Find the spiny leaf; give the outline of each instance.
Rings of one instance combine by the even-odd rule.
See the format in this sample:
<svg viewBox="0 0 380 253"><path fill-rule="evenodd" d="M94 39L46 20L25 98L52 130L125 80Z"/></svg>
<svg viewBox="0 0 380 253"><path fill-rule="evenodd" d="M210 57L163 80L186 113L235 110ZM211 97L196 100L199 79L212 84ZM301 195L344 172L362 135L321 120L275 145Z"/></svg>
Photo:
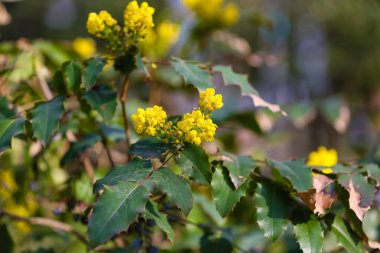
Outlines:
<svg viewBox="0 0 380 253"><path fill-rule="evenodd" d="M168 238L171 242L174 242L174 231L172 227L169 223L166 215L160 212L158 206L155 202L149 201L148 200L146 207L146 212L145 214L146 218L154 220L156 222L157 226L161 228L166 234Z"/></svg>
<svg viewBox="0 0 380 253"><path fill-rule="evenodd" d="M245 182L250 174L257 166L257 162L250 157L248 156L236 156L230 153L224 152L223 151L222 156L216 158L221 159L222 159L223 163L223 166L226 167L229 172L229 175L234 186L236 190L237 189Z"/></svg>
<svg viewBox="0 0 380 253"><path fill-rule="evenodd" d="M376 180L377 184L380 185L380 168L375 164L368 164L364 166L364 168L367 172L369 177L375 180Z"/></svg>
<svg viewBox="0 0 380 253"><path fill-rule="evenodd" d="M131 154L135 155L140 156L147 159L156 158L160 158L164 155L163 154L169 151L173 150L173 146L170 144L165 143L158 139L153 137L147 137L149 138L144 138L139 140L135 143L131 145L129 152Z"/></svg>
<svg viewBox="0 0 380 253"><path fill-rule="evenodd" d="M286 228L289 222L288 218L290 205L286 193L277 187L267 182L258 183L255 191L255 198L257 213L257 221L260 229L264 231L264 235L269 238L273 240L273 241L280 237L283 232Z"/></svg>
<svg viewBox="0 0 380 253"><path fill-rule="evenodd" d="M7 119L16 116L16 112L15 110L10 108L9 105L8 101L7 101L6 97L0 96L0 120L5 119Z"/></svg>
<svg viewBox="0 0 380 253"><path fill-rule="evenodd" d="M221 169L220 168L216 168L211 181L213 200L218 211L222 217L226 217L234 208L239 201L242 196L244 196L246 190L248 186L248 182L245 182L240 188L236 190L231 186L230 186L228 174Z"/></svg>
<svg viewBox="0 0 380 253"><path fill-rule="evenodd" d="M213 71L221 72L225 85L238 85L241 89L241 93L243 96L247 96L251 98L254 105L258 107L265 107L274 112L281 112L284 116L286 113L281 109L279 105L269 103L264 100L260 97L258 93L249 83L247 75L235 73L230 66L217 65L213 67Z"/></svg>
<svg viewBox="0 0 380 253"><path fill-rule="evenodd" d="M84 85L87 90L92 88L94 84L95 84L97 80L99 75L106 64L106 60L105 58L101 58L97 57L99 58L93 58L86 61L85 64L83 76Z"/></svg>
<svg viewBox="0 0 380 253"><path fill-rule="evenodd" d="M212 176L210 167L211 167L209 162L208 157L205 152L202 148L193 144L187 144L185 148L182 152L183 155L189 160L190 160L193 165L192 176L195 182L205 185L209 185L211 181Z"/></svg>
<svg viewBox="0 0 380 253"><path fill-rule="evenodd" d="M94 192L98 192L100 190L105 186L109 186L114 185L120 182L129 182L127 181L139 182L146 177L150 173L152 169L152 165L150 161L137 158L135 158L126 165L118 165L114 168L103 178L96 181L94 185Z"/></svg>
<svg viewBox="0 0 380 253"><path fill-rule="evenodd" d="M90 242L90 246L93 248L108 241L113 236L123 231L127 230L131 223L137 219L138 214L143 212L147 201L149 192L146 188L133 182L124 182L108 187L106 187L104 192L96 203L93 215L90 219L88 227L88 230Z"/></svg>
<svg viewBox="0 0 380 253"><path fill-rule="evenodd" d="M16 119L10 120L6 119L4 120L0 120L0 153L6 149L10 148L11 147L11 143L12 137L22 133L24 132L24 128L23 128L25 120L22 118L18 118Z"/></svg>
<svg viewBox="0 0 380 253"><path fill-rule="evenodd" d="M339 246L340 245L349 252L361 253L365 253L363 246L359 241L357 238L354 238L343 221L342 219L337 216L336 216L332 225L332 230L330 231L336 235L338 242Z"/></svg>
<svg viewBox="0 0 380 253"><path fill-rule="evenodd" d="M116 92L107 87L102 87L100 88L87 91L83 96L83 97L92 108L100 113L104 120L108 121L111 120L114 115L116 109L117 103L116 96Z"/></svg>
<svg viewBox="0 0 380 253"><path fill-rule="evenodd" d="M279 172L282 176L288 179L292 184L296 191L301 192L306 192L313 187L312 179L311 168L305 165L304 161L294 161L280 162L269 159L267 159L268 165Z"/></svg>
<svg viewBox="0 0 380 253"><path fill-rule="evenodd" d="M370 207L372 203L376 190L375 186L369 183L366 177L358 173L351 174L351 179L349 185L349 195L350 193L349 202L350 208L352 209L360 220L363 220L365 214Z"/></svg>
<svg viewBox="0 0 380 253"><path fill-rule="evenodd" d="M198 64L194 63L187 62L181 59L177 58L172 58L171 62L176 72L184 78L185 84L191 84L200 89L200 90L204 90L207 88L211 88L213 87L210 73L206 70L200 68Z"/></svg>
<svg viewBox="0 0 380 253"><path fill-rule="evenodd" d="M31 122L33 131L33 135L40 141L44 147L50 139L53 133L58 130L59 121L64 111L63 103L65 97L59 96L52 100L38 105L32 110L31 115Z"/></svg>
<svg viewBox="0 0 380 253"><path fill-rule="evenodd" d="M62 68L63 70L63 77L68 90L74 93L78 92L80 88L82 71L80 63L77 61L71 61L63 64Z"/></svg>
<svg viewBox="0 0 380 253"><path fill-rule="evenodd" d="M319 253L322 251L323 243L323 230L321 226L319 221L315 220L311 220L306 223L298 224L297 224L294 228L295 235L299 244L301 248L304 253Z"/></svg>
<svg viewBox="0 0 380 253"><path fill-rule="evenodd" d="M183 212L186 216L191 211L193 203L193 198L191 189L189 181L175 174L168 168L162 168L153 173L152 178L157 184L160 189L168 195L169 199L173 201L175 205L177 205Z"/></svg>

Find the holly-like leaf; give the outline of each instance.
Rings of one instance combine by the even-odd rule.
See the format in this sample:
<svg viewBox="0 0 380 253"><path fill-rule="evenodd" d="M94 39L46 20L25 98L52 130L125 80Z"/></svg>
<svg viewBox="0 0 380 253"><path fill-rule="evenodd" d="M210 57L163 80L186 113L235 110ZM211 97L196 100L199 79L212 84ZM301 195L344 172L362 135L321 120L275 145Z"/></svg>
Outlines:
<svg viewBox="0 0 380 253"><path fill-rule="evenodd" d="M158 139L153 137L147 137L149 138L144 138L131 145L129 152L131 154L135 155L140 156L147 159L156 158L162 158L163 154L169 151L173 150L173 146L169 144L165 143Z"/></svg>
<svg viewBox="0 0 380 253"><path fill-rule="evenodd" d="M321 226L319 221L313 219L313 220L308 221L307 223L297 224L294 228L295 235L302 251L306 253L320 253L322 250L324 237L323 236L323 230Z"/></svg>
<svg viewBox="0 0 380 253"><path fill-rule="evenodd" d="M100 113L104 120L108 121L111 120L114 115L116 109L117 103L117 101L116 92L115 92L109 88L104 86L100 88L87 91L83 96L83 97L92 108Z"/></svg>
<svg viewBox="0 0 380 253"><path fill-rule="evenodd" d="M88 230L90 242L90 246L93 248L106 242L113 236L123 231L127 230L131 223L137 219L137 216L145 210L145 206L148 199L148 189L133 182L124 182L108 187L106 187L104 192L96 203L93 214L89 221Z"/></svg>
<svg viewBox="0 0 380 253"><path fill-rule="evenodd" d="M156 222L157 226L161 228L166 234L168 239L172 242L174 242L174 231L172 227L169 223L166 215L160 212L158 206L155 202L148 201L146 206L146 210L145 214L146 218L154 220Z"/></svg>
<svg viewBox="0 0 380 253"><path fill-rule="evenodd" d="M106 64L106 60L105 58L101 58L97 57L99 58L93 58L86 61L85 64L83 76L84 85L87 90L91 89L93 87L97 80L99 75L103 69Z"/></svg>
<svg viewBox="0 0 380 253"><path fill-rule="evenodd" d="M306 192L313 187L313 184L311 172L311 168L305 165L304 161L292 161L280 162L268 159L267 161L269 166L274 169L278 171L282 176L288 179L293 186L296 191L301 192Z"/></svg>
<svg viewBox="0 0 380 253"><path fill-rule="evenodd" d="M243 95L255 94L258 95L258 92L253 88L249 82L248 77L249 76L245 74L241 74L234 72L231 66L218 65L213 67L213 71L221 72L225 85L238 85L241 89L242 96Z"/></svg>
<svg viewBox="0 0 380 253"><path fill-rule="evenodd" d="M96 181L94 185L94 190L93 188L94 193L104 188L104 186L111 186L121 182L129 182L127 181L139 182L143 179L147 177L147 175L151 172L152 168L152 163L148 160L144 160L137 158L135 158L126 165L118 165L114 168L103 178Z"/></svg>
<svg viewBox="0 0 380 253"><path fill-rule="evenodd" d="M33 131L33 135L40 141L44 147L50 139L54 132L57 131L59 125L59 121L64 111L63 101L64 103L64 97L58 96L52 100L44 103L38 104L31 112L31 122Z"/></svg>
<svg viewBox="0 0 380 253"><path fill-rule="evenodd" d="M279 238L289 223L288 217L289 215L289 209L290 207L287 194L277 187L267 182L258 183L255 191L255 199L257 214L257 222L261 230L264 231L264 235L274 241Z"/></svg>
<svg viewBox="0 0 380 253"><path fill-rule="evenodd" d="M191 161L192 165L192 176L195 182L205 185L209 185L211 181L212 175L210 167L211 167L208 158L207 154L205 152L202 147L197 146L193 144L186 144L186 146L182 153L187 159Z"/></svg>
<svg viewBox="0 0 380 253"><path fill-rule="evenodd" d="M24 122L25 122L23 118L17 118L19 119L7 120L9 119L4 120L0 120L0 154L6 149L10 148L11 147L11 143L12 137L22 133L24 132Z"/></svg>
<svg viewBox="0 0 380 253"><path fill-rule="evenodd" d="M78 92L80 88L81 80L82 76L82 72L80 63L77 61L70 61L65 63L64 63L62 67L63 73L63 78L68 89L70 91L74 93Z"/></svg>
<svg viewBox="0 0 380 253"><path fill-rule="evenodd" d="M343 248L347 250L347 252L364 253L365 251L362 244L361 244L359 240L352 235L349 231L346 225L342 219L340 217L336 216L332 225L332 230L331 228L332 233L336 235L338 242L338 244L342 246Z"/></svg>
<svg viewBox="0 0 380 253"><path fill-rule="evenodd" d="M368 164L364 166L364 168L367 172L369 177L375 180L376 180L377 184L380 185L380 168L375 164Z"/></svg>
<svg viewBox="0 0 380 253"><path fill-rule="evenodd" d="M257 168L257 162L250 157L248 156L236 156L230 153L223 152L221 156L217 157L217 159L221 159L223 162L223 166L226 167L229 172L229 175L234 186L236 190L237 189L246 181L251 172L256 168Z"/></svg>
<svg viewBox="0 0 380 253"><path fill-rule="evenodd" d="M163 168L156 171L152 174L152 178L157 184L160 190L166 193L169 199L173 201L175 205L176 205L182 210L185 215L188 215L192 208L193 202L193 198L191 189L189 181L175 174L168 168Z"/></svg>
<svg viewBox="0 0 380 253"><path fill-rule="evenodd" d="M100 136L96 134L90 134L88 135L82 139L76 142L71 143L69 149L63 157L60 162L60 165L63 166L65 165L76 157L82 152L96 143L101 140Z"/></svg>
<svg viewBox="0 0 380 253"><path fill-rule="evenodd" d="M312 179L311 168L305 165L304 161L292 161L280 162L268 159L267 160L268 166L278 171L281 175L289 180L293 186L296 191L301 192L306 192L313 187Z"/></svg>
<svg viewBox="0 0 380 253"><path fill-rule="evenodd" d="M230 241L223 237L218 237L214 234L210 233L205 233L207 234L203 235L200 241L200 252L203 253L217 252L220 253L230 253L233 251L233 247Z"/></svg>
<svg viewBox="0 0 380 253"><path fill-rule="evenodd" d="M230 184L228 174L222 170L224 169L216 168L211 181L213 200L215 204L216 208L222 217L226 217L234 208L239 201L242 196L244 196L249 182L245 182L241 187L236 190Z"/></svg>
<svg viewBox="0 0 380 253"><path fill-rule="evenodd" d="M258 93L249 83L247 75L243 74L235 73L230 66L217 65L213 67L213 71L220 72L222 75L225 85L238 85L241 89L241 93L243 96L247 96L251 98L254 105L258 107L265 107L274 112L280 112L285 115L287 114L281 109L279 105L269 103L264 100L260 97Z"/></svg>
<svg viewBox="0 0 380 253"><path fill-rule="evenodd" d="M366 177L358 173L351 173L351 179L348 186L348 190L350 195L349 198L349 203L350 207L355 213L360 220L363 220L365 214L369 209L374 197L376 190L375 186L369 183Z"/></svg>
<svg viewBox="0 0 380 253"><path fill-rule="evenodd" d="M181 59L177 58L172 58L171 62L176 72L183 77L185 84L191 84L201 90L205 90L207 88L211 88L213 87L210 73L206 70L199 67L199 64L195 63L187 62Z"/></svg>

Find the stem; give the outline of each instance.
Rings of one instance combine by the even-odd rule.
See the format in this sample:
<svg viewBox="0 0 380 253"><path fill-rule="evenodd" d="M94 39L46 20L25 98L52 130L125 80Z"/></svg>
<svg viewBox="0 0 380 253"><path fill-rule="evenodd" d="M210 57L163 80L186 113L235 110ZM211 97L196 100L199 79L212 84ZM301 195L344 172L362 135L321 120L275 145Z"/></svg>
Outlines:
<svg viewBox="0 0 380 253"><path fill-rule="evenodd" d="M129 79L127 75L126 74L122 89L119 99L122 109L124 125L126 141L127 150L128 154L127 158L127 162L131 159L131 155L129 153L129 148L130 144L129 137L129 127L127 113L126 107L127 93L129 85Z"/></svg>
<svg viewBox="0 0 380 253"><path fill-rule="evenodd" d="M34 225L36 225L48 227L68 233L72 234L77 237L80 241L87 245L89 245L89 243L84 235L69 225L62 222L46 218L38 217L24 217L9 213L9 212L0 209L0 217L4 216L8 217L13 220L25 222Z"/></svg>
<svg viewBox="0 0 380 253"><path fill-rule="evenodd" d="M111 169L115 164L114 161L113 161L110 148L109 148L107 139L104 133L100 130L99 132L101 136L102 140L102 143L107 154L107 156L111 165Z"/></svg>

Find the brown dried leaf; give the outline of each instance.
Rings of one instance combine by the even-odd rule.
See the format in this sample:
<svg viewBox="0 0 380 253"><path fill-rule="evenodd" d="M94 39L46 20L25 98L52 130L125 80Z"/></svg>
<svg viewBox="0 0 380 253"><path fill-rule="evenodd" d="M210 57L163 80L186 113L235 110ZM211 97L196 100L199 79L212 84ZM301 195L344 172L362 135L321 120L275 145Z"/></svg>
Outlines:
<svg viewBox="0 0 380 253"><path fill-rule="evenodd" d="M348 186L349 196L349 204L350 208L354 211L358 218L362 221L366 212L369 210L370 206L364 207L360 206L361 200L361 194L355 190L351 178Z"/></svg>

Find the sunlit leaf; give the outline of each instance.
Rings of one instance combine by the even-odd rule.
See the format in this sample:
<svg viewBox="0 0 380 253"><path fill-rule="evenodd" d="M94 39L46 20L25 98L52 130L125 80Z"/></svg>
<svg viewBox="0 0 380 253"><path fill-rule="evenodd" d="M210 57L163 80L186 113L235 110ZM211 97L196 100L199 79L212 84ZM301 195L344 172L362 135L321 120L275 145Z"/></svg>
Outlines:
<svg viewBox="0 0 380 253"><path fill-rule="evenodd" d="M156 222L157 226L161 228L166 234L168 238L171 242L174 242L174 231L171 225L169 224L168 219L166 215L159 211L158 205L154 202L150 201L148 201L146 206L146 210L145 214L146 218L154 220Z"/></svg>
<svg viewBox="0 0 380 253"><path fill-rule="evenodd" d="M306 253L320 253L322 250L324 237L323 236L323 230L321 226L319 221L315 220L311 220L306 223L298 224L294 227L294 229L295 235L302 251Z"/></svg>
<svg viewBox="0 0 380 253"><path fill-rule="evenodd" d="M22 118L17 118L19 119L7 120L0 120L0 153L6 149L10 148L11 147L11 143L12 137L13 137L24 132L24 124L25 120Z"/></svg>
<svg viewBox="0 0 380 253"><path fill-rule="evenodd" d="M191 176L193 177L194 181L200 184L209 185L211 181L212 174L211 173L211 167L209 162L208 157L205 152L201 147L191 144L187 144L185 148L182 152L182 153L187 159L191 161L192 165L192 172Z"/></svg>
<svg viewBox="0 0 380 253"><path fill-rule="evenodd" d="M365 253L363 246L359 240L351 234L343 220L337 216L336 216L332 225L332 229L331 231L336 235L338 242L339 246L340 245L349 252L361 253Z"/></svg>

